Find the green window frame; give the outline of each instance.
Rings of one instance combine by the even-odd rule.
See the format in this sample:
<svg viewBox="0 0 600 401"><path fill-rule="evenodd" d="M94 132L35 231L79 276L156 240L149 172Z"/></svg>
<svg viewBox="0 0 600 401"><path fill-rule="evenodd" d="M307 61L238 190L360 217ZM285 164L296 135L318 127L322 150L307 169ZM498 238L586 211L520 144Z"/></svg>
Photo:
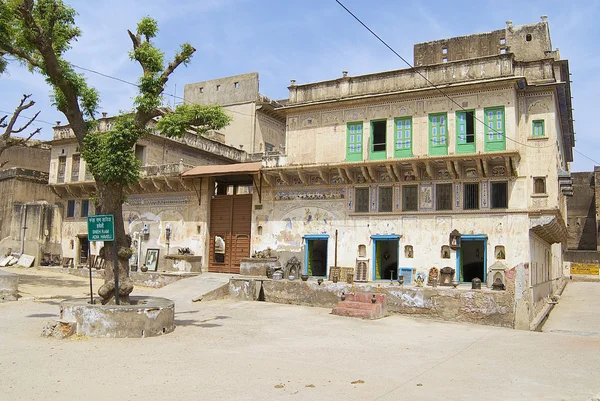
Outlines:
<svg viewBox="0 0 600 401"><path fill-rule="evenodd" d="M447 113L429 114L429 155L448 155L448 136Z"/></svg>
<svg viewBox="0 0 600 401"><path fill-rule="evenodd" d="M395 148L394 154L395 158L413 157L412 149L413 141L413 130L412 117L403 117L401 118L395 118L394 123L394 143L395 141L394 150Z"/></svg>
<svg viewBox="0 0 600 401"><path fill-rule="evenodd" d="M466 110L462 111L456 112L456 153L460 154L469 153L476 153L476 141L475 118L475 110Z"/></svg>
<svg viewBox="0 0 600 401"><path fill-rule="evenodd" d="M545 135L545 131L544 120L534 120L532 126L532 136L535 137L544 137Z"/></svg>
<svg viewBox="0 0 600 401"><path fill-rule="evenodd" d="M347 138L346 142L347 146L346 157L346 161L362 161L364 133L363 130L363 122L356 122L354 123L347 123Z"/></svg>
<svg viewBox="0 0 600 401"><path fill-rule="evenodd" d="M385 160L387 157L387 120L374 120L370 122L370 139L369 160Z"/></svg>
<svg viewBox="0 0 600 401"><path fill-rule="evenodd" d="M503 106L501 107L484 108L485 117L484 118L485 128L484 133L485 139L484 151L499 151L506 150L505 114L505 110Z"/></svg>

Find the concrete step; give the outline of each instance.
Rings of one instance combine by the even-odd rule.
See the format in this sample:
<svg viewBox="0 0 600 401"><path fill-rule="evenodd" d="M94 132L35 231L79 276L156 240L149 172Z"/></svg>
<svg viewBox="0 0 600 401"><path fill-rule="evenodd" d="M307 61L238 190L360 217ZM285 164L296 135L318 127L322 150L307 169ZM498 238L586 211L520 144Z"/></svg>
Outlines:
<svg viewBox="0 0 600 401"><path fill-rule="evenodd" d="M353 309L341 308L337 307L332 310L332 314L339 316L353 317L373 320L382 316L378 316L374 311L357 309Z"/></svg>
<svg viewBox="0 0 600 401"><path fill-rule="evenodd" d="M366 319L376 319L385 316L386 312L386 297L382 294L362 293L357 293L345 294L345 300L338 303L338 305L332 310L332 314L340 316L355 317ZM371 301L375 298L375 302Z"/></svg>
<svg viewBox="0 0 600 401"><path fill-rule="evenodd" d="M363 303L365 302L347 301L338 302L337 308L352 309L369 310L374 311L380 313L382 309L382 304Z"/></svg>
<svg viewBox="0 0 600 401"><path fill-rule="evenodd" d="M373 294L376 300L376 304L385 304L385 294L376 294L364 292L357 292L355 293L349 293L345 295L347 301L351 301L367 303L372 303Z"/></svg>

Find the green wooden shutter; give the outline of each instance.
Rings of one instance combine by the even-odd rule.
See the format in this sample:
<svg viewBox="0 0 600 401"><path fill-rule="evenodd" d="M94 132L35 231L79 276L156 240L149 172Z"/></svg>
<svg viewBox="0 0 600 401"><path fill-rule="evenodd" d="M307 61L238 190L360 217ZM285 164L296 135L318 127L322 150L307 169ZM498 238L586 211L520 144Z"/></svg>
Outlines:
<svg viewBox="0 0 600 401"><path fill-rule="evenodd" d="M545 136L544 121L542 120L536 120L534 121L533 122L533 137L543 137Z"/></svg>
<svg viewBox="0 0 600 401"><path fill-rule="evenodd" d="M488 108L484 109L485 117L484 121L485 123L485 136L484 151L499 151L506 150L505 125L505 112L504 107L496 107L492 108Z"/></svg>
<svg viewBox="0 0 600 401"><path fill-rule="evenodd" d="M346 161L362 161L363 141L363 123L347 123L347 144Z"/></svg>
<svg viewBox="0 0 600 401"><path fill-rule="evenodd" d="M461 111L456 113L456 154L472 153L476 153L476 140L474 118L474 111ZM469 119L471 119L472 133L473 134L469 135L468 128Z"/></svg>
<svg viewBox="0 0 600 401"><path fill-rule="evenodd" d="M447 113L429 114L429 155L448 155L448 141L447 118Z"/></svg>
<svg viewBox="0 0 600 401"><path fill-rule="evenodd" d="M395 152L394 154L396 158L412 157L412 146L413 142L412 135L412 117L404 117L402 118L395 118L394 123Z"/></svg>

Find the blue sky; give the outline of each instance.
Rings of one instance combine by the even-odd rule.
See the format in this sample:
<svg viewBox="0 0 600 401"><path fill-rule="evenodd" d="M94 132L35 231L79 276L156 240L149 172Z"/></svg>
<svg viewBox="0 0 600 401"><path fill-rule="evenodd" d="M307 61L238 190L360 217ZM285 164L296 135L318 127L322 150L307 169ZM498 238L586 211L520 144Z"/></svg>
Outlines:
<svg viewBox="0 0 600 401"><path fill-rule="evenodd" d="M79 13L77 21L84 34L67 56L72 63L135 83L141 71L127 56L131 45L126 29L134 30L138 20L147 14L158 20L160 31L156 43L170 58L181 43L188 41L198 50L188 68L181 67L171 78L167 92L183 96L183 84L254 71L260 72L260 92L274 99L287 98L290 79L296 79L298 84L338 78L345 69L352 75L405 68L406 65L349 16L334 0L170 0L104 0L100 2L74 0L69 2ZM562 1L554 0L504 1L494 0L453 2L443 1L343 0L345 4L407 60L413 62L413 43L500 29L511 19L515 26L540 21L540 15L548 15L552 44L570 64L577 150L600 162L599 139L592 126L596 93L600 93L600 54L597 50L597 40L600 36L600 1ZM9 111L14 109L23 93L31 93L37 102L36 109L41 111L40 119L49 122L60 120L65 124L66 118L50 106L48 88L42 77L30 73L24 68L14 65L0 79L0 110ZM135 87L86 72L90 83L101 91L101 110L113 114L130 108ZM592 171L594 163L575 152L571 170L576 171ZM52 134L51 124L38 123L43 130L38 139L50 139Z"/></svg>

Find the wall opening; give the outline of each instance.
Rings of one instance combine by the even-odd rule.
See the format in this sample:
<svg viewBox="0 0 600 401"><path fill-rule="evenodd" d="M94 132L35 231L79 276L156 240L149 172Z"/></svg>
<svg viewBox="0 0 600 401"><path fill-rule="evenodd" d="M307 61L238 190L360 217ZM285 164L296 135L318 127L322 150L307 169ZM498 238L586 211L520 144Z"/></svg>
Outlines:
<svg viewBox="0 0 600 401"><path fill-rule="evenodd" d="M486 239L468 239L463 236L461 239L461 245L459 257L460 282L471 282L474 278L478 278L485 283L486 275L485 267L486 263Z"/></svg>
<svg viewBox="0 0 600 401"><path fill-rule="evenodd" d="M306 245L307 274L310 276L319 276L323 277L327 275L327 239L307 239L306 241L307 247Z"/></svg>
<svg viewBox="0 0 600 401"><path fill-rule="evenodd" d="M386 151L386 131L387 121L376 121L372 123L372 141L373 145L372 152Z"/></svg>
<svg viewBox="0 0 600 401"><path fill-rule="evenodd" d="M397 279L398 263L398 259L399 239L374 239L375 255L375 271L374 280L390 280Z"/></svg>

